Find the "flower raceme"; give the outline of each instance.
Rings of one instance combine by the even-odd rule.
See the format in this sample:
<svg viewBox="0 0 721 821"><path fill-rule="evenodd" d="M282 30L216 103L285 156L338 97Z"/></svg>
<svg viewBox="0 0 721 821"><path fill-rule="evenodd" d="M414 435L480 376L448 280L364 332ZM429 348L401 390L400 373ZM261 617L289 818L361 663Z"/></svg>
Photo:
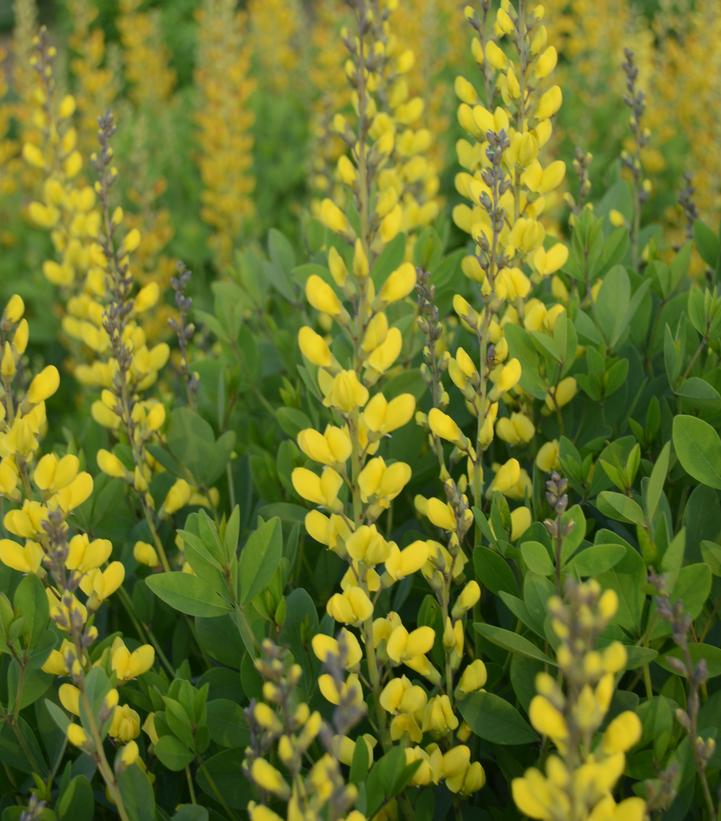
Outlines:
<svg viewBox="0 0 721 821"><path fill-rule="evenodd" d="M3 527L12 538L0 539L0 561L15 571L40 577L46 590L50 617L60 639L60 647L50 651L41 669L59 677L71 677L72 683L64 682L59 689L60 702L67 711L79 718L85 697L86 677L96 665L116 674L119 685L146 672L154 665L154 648L147 644L130 653L118 636L108 654L92 657L92 646L98 637L95 616L105 602L121 587L126 573L122 562L111 561L112 545L106 538L90 539L84 532L72 533L67 518L93 494L93 480L89 473L80 470L80 459L70 452L60 457L53 453L39 455L41 439L46 430L45 401L59 389L58 371L51 365L34 376L24 392L21 388L28 332L22 299L14 295L5 307L0 324L0 345L4 348L0 405L1 495L13 506L4 514ZM87 720L97 727L108 721L108 734L122 744L130 743L140 732L140 716L127 705L119 705L118 690L113 688L106 692L102 714L85 719L83 725L71 722L66 732L70 743L103 758L100 736L88 730ZM106 762L101 768L110 794L117 799L117 785ZM137 749L132 756L125 755L124 762L137 757Z"/></svg>
<svg viewBox="0 0 721 821"><path fill-rule="evenodd" d="M422 539L403 546L384 536L376 523L411 480L411 465L387 461L380 451L386 438L411 420L416 407L413 395L403 394L387 399L382 390L383 381L399 360L403 342L400 328L393 326L394 306L414 292L416 269L405 261L378 283L372 277L375 258L401 230L411 230L433 212L416 208L400 190L411 159L399 171L398 158L405 150L417 155L423 142L409 130L422 108L405 96L400 75L410 69L412 57L399 51L390 28L394 3L371 4L364 0L354 6L356 32L344 38L350 54L346 72L353 85L355 123L342 119L342 130L352 151L339 162L339 176L347 190L340 203L324 200L319 217L334 235L329 248L327 273L311 274L306 283L307 303L351 341L351 351L307 326L299 331L299 345L332 419L323 430L305 429L296 437L301 452L322 468L299 467L293 471L292 482L297 494L321 508L307 513L306 532L347 561L347 570L326 609L354 650L337 681L328 675L321 676L321 693L336 706L362 689L360 674L368 683L373 733L369 742L388 751L395 743L420 745L405 755L433 758L434 767L420 768L413 784L446 782L456 792L477 790L482 784L482 767L468 756L452 754L447 767L435 740L444 738L460 725L449 697L431 698L421 685L410 685L408 674L427 680L429 689L439 685L442 676L428 657L438 638L430 626L405 627L397 613L376 613L378 593L426 569L441 552ZM317 636L312 649L326 664L341 656L333 638ZM462 665L463 637L459 622L450 626L454 671ZM392 81L400 87L398 108L384 109L382 88ZM362 203L359 225L352 223L343 209L346 202ZM367 39L373 32L382 39L372 50Z"/></svg>
<svg viewBox="0 0 721 821"><path fill-rule="evenodd" d="M560 643L555 653L562 676L561 682L546 673L540 673L536 680L537 695L530 702L529 717L536 730L552 742L557 751L547 759L545 775L534 767L512 782L513 801L524 814L534 819L579 821L598 818L618 818L641 821L647 816L645 802L640 798L629 798L616 805L612 791L625 769L625 754L641 737L641 722L634 712L626 711L616 716L599 736L598 732L608 712L615 685L615 678L626 666L626 650L619 642L613 642L601 650L597 648L597 637L617 612L618 598L613 590L602 591L595 581L582 583L569 582L565 602L555 596L548 602L552 627Z"/></svg>

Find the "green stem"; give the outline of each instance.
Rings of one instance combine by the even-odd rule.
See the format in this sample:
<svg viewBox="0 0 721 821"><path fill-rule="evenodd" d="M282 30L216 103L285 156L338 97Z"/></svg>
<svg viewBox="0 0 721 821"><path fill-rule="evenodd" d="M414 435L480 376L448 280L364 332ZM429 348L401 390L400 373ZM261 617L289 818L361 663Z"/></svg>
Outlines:
<svg viewBox="0 0 721 821"><path fill-rule="evenodd" d="M188 786L190 798L192 804L197 804L197 800L194 787L192 775L188 766L186 766L185 769L186 778Z"/></svg>

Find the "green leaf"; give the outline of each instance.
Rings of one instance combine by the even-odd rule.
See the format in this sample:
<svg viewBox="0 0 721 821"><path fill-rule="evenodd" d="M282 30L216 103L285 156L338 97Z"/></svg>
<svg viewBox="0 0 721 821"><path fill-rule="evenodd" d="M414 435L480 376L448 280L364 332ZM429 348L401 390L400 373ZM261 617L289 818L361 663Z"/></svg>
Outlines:
<svg viewBox="0 0 721 821"><path fill-rule="evenodd" d="M155 817L155 804L154 791L146 774L137 763L122 770L117 779L124 806L130 821L146 821Z"/></svg>
<svg viewBox="0 0 721 821"><path fill-rule="evenodd" d="M78 775L70 781L68 785L63 791L56 806L58 816L61 821L76 821L76 819L89 818L94 817L94 797L92 788L87 778L83 775Z"/></svg>
<svg viewBox="0 0 721 821"><path fill-rule="evenodd" d="M174 609L191 616L209 617L220 616L231 611L232 607L225 597L225 591L219 591L210 583L190 574L179 572L168 572L151 576L146 579L146 583L159 598Z"/></svg>
<svg viewBox="0 0 721 821"><path fill-rule="evenodd" d="M566 566L565 570L581 578L594 577L612 568L622 560L626 553L626 549L623 545L611 543L594 545L585 548L578 552Z"/></svg>
<svg viewBox="0 0 721 821"><path fill-rule="evenodd" d="M484 623L475 623L474 628L483 638L513 653L517 653L536 660L555 666L555 662L544 653L534 644L524 637L507 629Z"/></svg>
<svg viewBox="0 0 721 821"><path fill-rule="evenodd" d="M464 720L478 737L499 745L518 745L534 743L539 739L533 729L514 706L499 696L486 691L479 691L458 702L458 708Z"/></svg>
<svg viewBox="0 0 721 821"><path fill-rule="evenodd" d="M682 602L687 613L694 619L699 616L711 592L712 577L710 569L704 564L698 563L682 567L679 572L677 581L672 592L671 598L673 602Z"/></svg>
<svg viewBox="0 0 721 821"><path fill-rule="evenodd" d="M250 601L267 587L273 577L282 557L283 548L282 535L282 526L279 518L274 517L261 525L258 529L251 534L241 552L239 563L240 604L244 604Z"/></svg>
<svg viewBox="0 0 721 821"><path fill-rule="evenodd" d="M645 490L645 498L646 510L649 521L653 520L661 498L665 481L667 476L670 462L670 444L668 441L664 446L655 463Z"/></svg>
<svg viewBox="0 0 721 821"><path fill-rule="evenodd" d="M477 580L486 588L497 595L501 590L516 594L519 590L512 570L507 561L499 554L486 546L478 546L473 553L473 564Z"/></svg>
<svg viewBox="0 0 721 821"><path fill-rule="evenodd" d="M235 702L225 698L212 699L207 704L207 723L210 734L211 740L220 746L230 748L245 748L249 741L249 732L243 708Z"/></svg>
<svg viewBox="0 0 721 821"><path fill-rule="evenodd" d="M644 516L643 511L639 504L632 499L620 493L612 491L603 491L598 495L596 505L599 511L610 518L615 520L639 525L643 525L644 521Z"/></svg>
<svg viewBox="0 0 721 821"><path fill-rule="evenodd" d="M172 771L180 771L190 764L194 757L193 751L188 750L183 743L172 735L165 735L160 738L154 746L155 754L163 765L168 769Z"/></svg>
<svg viewBox="0 0 721 821"><path fill-rule="evenodd" d="M547 548L542 543L534 541L529 541L522 544L520 549L524 561L530 570L543 576L549 576L553 574L554 570L554 564Z"/></svg>
<svg viewBox="0 0 721 821"><path fill-rule="evenodd" d="M708 540L703 540L700 547L702 556L704 561L709 568L712 574L716 576L721 576L721 545Z"/></svg>
<svg viewBox="0 0 721 821"><path fill-rule="evenodd" d="M721 245L717 236L710 227L700 220L695 220L693 227L694 239L700 255L710 268L715 269L718 263L721 250Z"/></svg>
<svg viewBox="0 0 721 821"><path fill-rule="evenodd" d="M721 438L712 426L706 422L693 416L679 415L673 419L673 443L676 454L684 470L695 479L703 484L716 489L721 489Z"/></svg>
<svg viewBox="0 0 721 821"><path fill-rule="evenodd" d="M31 646L46 628L49 620L49 608L48 601L44 586L38 577L33 574L28 574L20 581L13 598L15 612L23 618L23 628L22 632L26 646Z"/></svg>

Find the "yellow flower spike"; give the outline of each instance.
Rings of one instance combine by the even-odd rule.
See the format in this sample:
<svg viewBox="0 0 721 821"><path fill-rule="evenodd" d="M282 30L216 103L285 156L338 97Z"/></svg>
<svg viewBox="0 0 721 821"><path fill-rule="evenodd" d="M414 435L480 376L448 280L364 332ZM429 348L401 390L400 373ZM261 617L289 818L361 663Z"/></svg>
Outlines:
<svg viewBox="0 0 721 821"><path fill-rule="evenodd" d="M617 228L622 227L626 225L626 220L624 216L621 212L616 209L611 209L609 213L609 220L612 226Z"/></svg>
<svg viewBox="0 0 721 821"><path fill-rule="evenodd" d="M618 609L618 596L614 590L605 590L599 601L599 611L603 619L610 621L616 613Z"/></svg>
<svg viewBox="0 0 721 821"><path fill-rule="evenodd" d="M389 555L390 545L378 531L375 525L363 525L345 538L345 547L349 556L357 562L362 562L368 565L375 565L385 562Z"/></svg>
<svg viewBox="0 0 721 821"><path fill-rule="evenodd" d="M350 457L352 449L352 444L347 430L333 426L328 426L323 434L313 429L306 429L298 433L297 441L299 448L311 459L325 465L344 464Z"/></svg>
<svg viewBox="0 0 721 821"><path fill-rule="evenodd" d="M42 402L52 396L58 389L60 380L58 371L55 366L50 365L45 368L33 378L26 395L29 402L35 404Z"/></svg>

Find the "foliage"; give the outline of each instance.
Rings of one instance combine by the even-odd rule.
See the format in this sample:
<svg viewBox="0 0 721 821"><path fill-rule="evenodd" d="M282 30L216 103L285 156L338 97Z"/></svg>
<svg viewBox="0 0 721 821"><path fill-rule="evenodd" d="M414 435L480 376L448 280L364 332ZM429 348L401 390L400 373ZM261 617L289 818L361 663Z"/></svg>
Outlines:
<svg viewBox="0 0 721 821"><path fill-rule="evenodd" d="M560 820L719 818L721 759L716 745L721 711L721 292L718 16L713 0L564 2L422 0L123 2L14 0L0 52L0 790L2 819L254 819L534 818Z"/></svg>

